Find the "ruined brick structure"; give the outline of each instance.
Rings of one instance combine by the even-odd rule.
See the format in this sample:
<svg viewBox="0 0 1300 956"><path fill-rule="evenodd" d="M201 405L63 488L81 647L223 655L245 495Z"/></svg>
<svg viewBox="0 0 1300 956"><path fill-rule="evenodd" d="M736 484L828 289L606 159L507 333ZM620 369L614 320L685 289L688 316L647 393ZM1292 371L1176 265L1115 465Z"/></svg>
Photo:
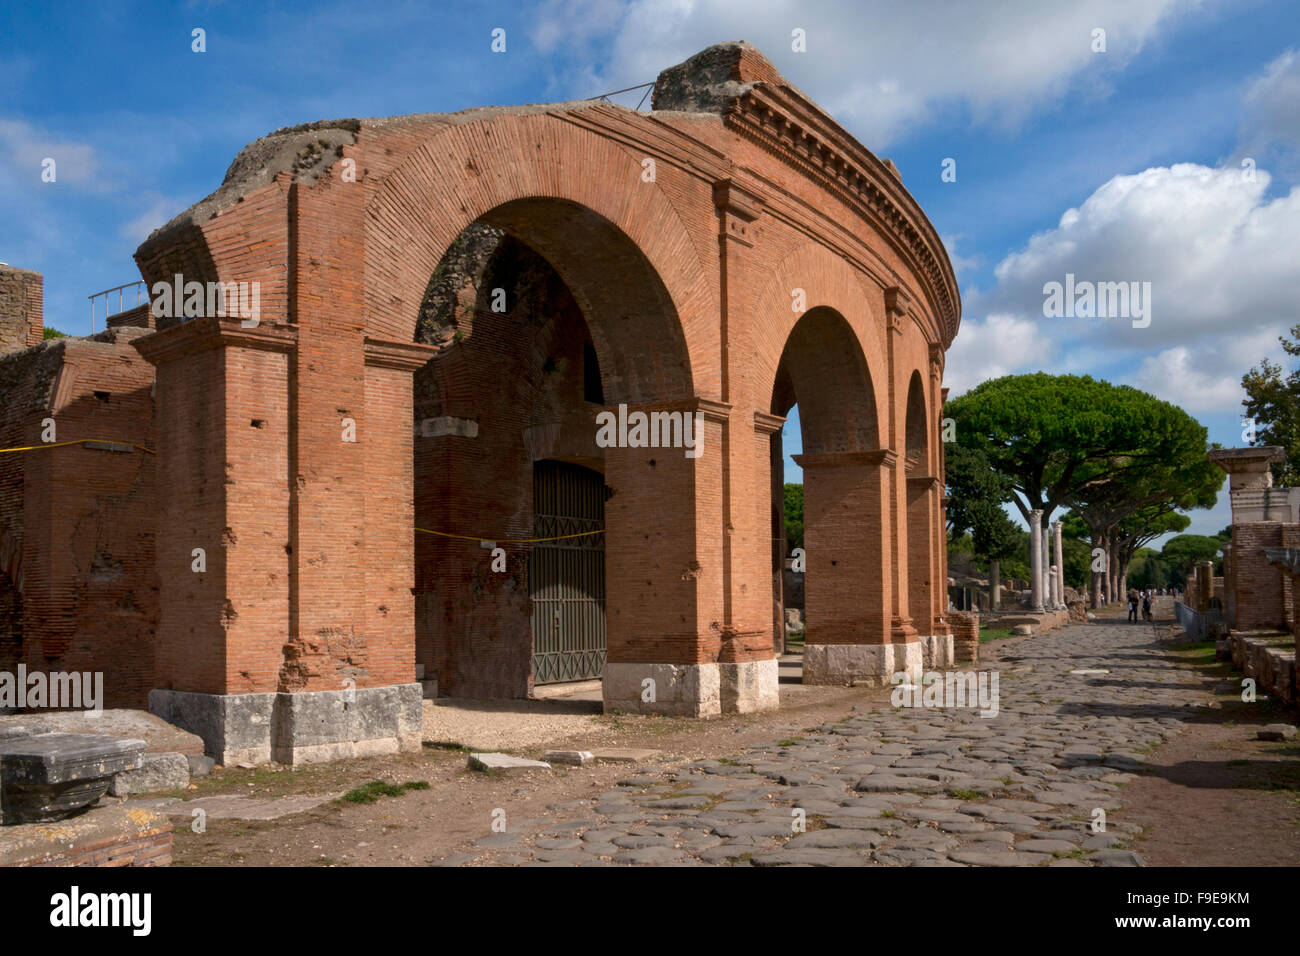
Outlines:
<svg viewBox="0 0 1300 956"><path fill-rule="evenodd" d="M153 234L135 255L146 282L259 283L260 317L158 317L151 335L148 309L92 346L135 375L126 342L154 367L128 393L151 401L149 414L123 408L109 438L141 437L158 452L138 473L160 490L149 511L113 533L140 536L133 552L113 540L140 609L156 599L150 708L197 733L223 758L297 761L419 745L420 670L451 695L525 696L535 683L538 594L529 588L541 545L540 476L559 472L600 493L587 520L604 526L547 567L583 566L602 583L604 704L623 711L701 715L775 708L781 617L781 423L797 402L802 423L807 563L805 681L875 680L951 662L939 431L944 357L960 322L959 290L942 242L892 166L864 148L746 44L722 44L660 74L648 115L597 101L316 123L275 132L241 151L218 190ZM601 447L594 417L615 409L687 413L703 421L701 454L665 447ZM77 607L92 594L80 565L51 571L50 609ZM31 542L33 503L20 512L27 578L44 545ZM66 470L77 465L45 450L21 461ZM24 606L23 653L44 637ZM97 514L101 499L73 504L73 514ZM506 550L503 571L479 538ZM30 436L39 402L18 423Z"/></svg>

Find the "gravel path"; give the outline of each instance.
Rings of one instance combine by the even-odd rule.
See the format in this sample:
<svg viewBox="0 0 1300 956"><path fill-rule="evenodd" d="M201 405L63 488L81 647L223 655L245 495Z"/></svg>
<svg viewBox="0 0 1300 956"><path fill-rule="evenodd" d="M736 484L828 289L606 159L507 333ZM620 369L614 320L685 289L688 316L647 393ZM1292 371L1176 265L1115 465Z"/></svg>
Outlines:
<svg viewBox="0 0 1300 956"><path fill-rule="evenodd" d="M724 758L652 767L591 798L551 807L569 818L562 824L516 821L504 833L487 833L465 852L444 858L437 865L1019 865L1074 866L1143 864L1127 843L1137 826L1107 819L1105 833L1092 829L1096 813L1121 807L1121 787L1144 762L1144 753L1180 731L1185 707L1194 706L1184 677L1153 643L1148 627L1076 625L1010 646L997 664L1000 696L998 716L982 718L974 708L856 708L843 721L806 731L803 739L774 741Z"/></svg>
<svg viewBox="0 0 1300 956"><path fill-rule="evenodd" d="M601 733L604 728L595 715L579 713L558 713L553 701L479 701L454 699L436 704L430 700L423 701L422 738L428 743L461 745L475 751L519 750L545 745L559 739L580 735Z"/></svg>

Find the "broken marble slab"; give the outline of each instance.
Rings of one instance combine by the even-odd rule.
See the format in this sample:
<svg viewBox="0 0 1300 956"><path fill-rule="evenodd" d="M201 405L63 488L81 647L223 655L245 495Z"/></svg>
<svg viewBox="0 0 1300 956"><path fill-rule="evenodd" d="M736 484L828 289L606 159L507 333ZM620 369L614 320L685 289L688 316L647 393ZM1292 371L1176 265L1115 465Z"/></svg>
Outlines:
<svg viewBox="0 0 1300 956"><path fill-rule="evenodd" d="M0 807L4 825L62 820L86 809L102 797L116 774L141 768L146 745L143 740L118 738L105 735L48 733L0 740Z"/></svg>

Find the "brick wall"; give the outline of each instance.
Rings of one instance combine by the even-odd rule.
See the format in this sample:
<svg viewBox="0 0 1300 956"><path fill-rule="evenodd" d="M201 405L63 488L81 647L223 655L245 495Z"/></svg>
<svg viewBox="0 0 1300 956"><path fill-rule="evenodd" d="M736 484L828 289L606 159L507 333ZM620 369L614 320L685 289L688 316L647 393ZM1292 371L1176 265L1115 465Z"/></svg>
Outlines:
<svg viewBox="0 0 1300 956"><path fill-rule="evenodd" d="M0 867L49 866L66 866L79 867L170 866L173 846L173 826L167 817L155 812L119 805L95 808L74 817L52 823L8 826L0 829Z"/></svg>
<svg viewBox="0 0 1300 956"><path fill-rule="evenodd" d="M0 669L24 662L30 669L105 672L105 706L143 706L154 679L154 630L158 615L158 587L154 560L155 468L153 427L152 370L129 343L143 331L133 329L104 333L92 339L59 339L0 360L0 447L37 446L36 450L0 455L0 569L10 590L0 603L21 606L21 630L0 631ZM137 445L43 447L47 420L52 420L56 442L90 439Z"/></svg>
<svg viewBox="0 0 1300 956"><path fill-rule="evenodd" d="M977 613L958 611L949 611L946 616L953 632L955 660L977 662L979 655L979 637L980 619Z"/></svg>
<svg viewBox="0 0 1300 956"><path fill-rule="evenodd" d="M1232 605L1234 616L1233 627L1238 630L1276 629L1287 630L1293 622L1293 580L1279 569L1269 564L1262 550L1267 547L1300 547L1300 525L1277 522L1260 522L1234 525L1230 565L1228 569L1227 586L1234 589Z"/></svg>
<svg viewBox="0 0 1300 956"><path fill-rule="evenodd" d="M43 340L43 278L40 273L0 264L0 354L16 351L38 344Z"/></svg>

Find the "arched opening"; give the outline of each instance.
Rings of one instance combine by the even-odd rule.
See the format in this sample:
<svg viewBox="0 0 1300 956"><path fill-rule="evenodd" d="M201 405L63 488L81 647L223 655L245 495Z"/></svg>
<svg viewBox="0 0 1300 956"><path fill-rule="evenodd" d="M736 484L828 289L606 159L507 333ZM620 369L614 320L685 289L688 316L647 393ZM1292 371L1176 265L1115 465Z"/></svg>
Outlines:
<svg viewBox="0 0 1300 956"><path fill-rule="evenodd" d="M937 476L933 475L930 460L931 433L923 383L919 372L914 371L910 377L906 406L905 429L905 473L907 492L907 533L908 609L914 626L921 636L930 636L934 630L936 587L933 550L934 522L939 491ZM945 586L937 593L947 593Z"/></svg>
<svg viewBox="0 0 1300 956"><path fill-rule="evenodd" d="M879 588L872 592L868 579L883 581L883 500L878 476L880 465L878 419L870 375L860 344L846 320L832 308L820 307L807 311L793 327L777 365L770 413L788 418L797 404L801 451L794 459L802 468L803 555L785 553L790 542L782 527L785 509L784 440L780 431L771 436L774 606L779 610L775 646L782 650L786 600L796 604L801 583L805 648L830 644L864 643L887 633L889 597ZM809 658L804 659L804 680L819 680L819 674L809 672ZM802 582L797 581L798 560L804 569Z"/></svg>
<svg viewBox="0 0 1300 956"><path fill-rule="evenodd" d="M448 249L428 283L416 328L416 340L441 347L439 354L414 375L414 427L415 548L416 659L429 695L489 698L527 697L537 685L599 679L606 657L606 502L612 492L606 481L607 452L597 441L596 415L606 406L682 399L692 388L682 335L670 299L654 272L627 237L593 212L566 201L531 199L505 204L466 227ZM614 558L629 550L614 546Z"/></svg>

